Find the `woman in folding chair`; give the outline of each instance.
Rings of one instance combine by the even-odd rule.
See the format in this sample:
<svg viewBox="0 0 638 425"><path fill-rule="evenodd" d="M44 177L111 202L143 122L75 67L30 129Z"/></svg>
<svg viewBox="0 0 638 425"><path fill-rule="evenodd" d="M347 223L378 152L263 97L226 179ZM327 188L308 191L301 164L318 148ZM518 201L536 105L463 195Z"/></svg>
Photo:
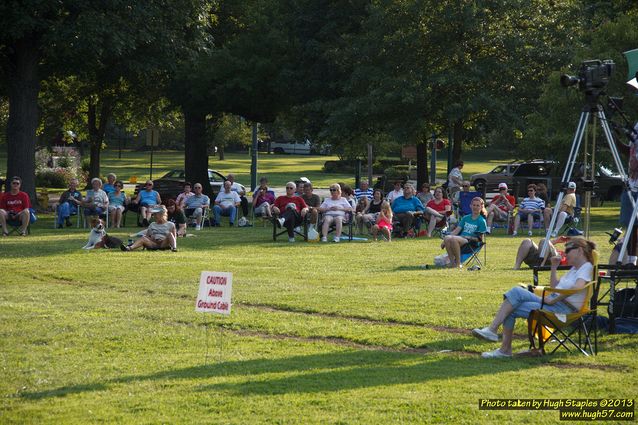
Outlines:
<svg viewBox="0 0 638 425"><path fill-rule="evenodd" d="M585 301L586 291L567 296L553 293L543 299L522 287L516 286L504 294L504 300L490 326L472 330L473 336L493 342L498 342L497 331L499 326L503 324L503 333L501 347L495 350L482 353L482 357L488 358L511 357L512 353L511 345L514 326L516 317L527 319L531 311L539 309L543 303L543 309L561 314L567 314L579 311ZM565 245L566 262L572 268L558 280L557 269L562 257L556 256L551 258L551 287L557 289L575 289L584 288L587 283L592 280L595 244L582 238L574 238Z"/></svg>
<svg viewBox="0 0 638 425"><path fill-rule="evenodd" d="M441 244L441 248L446 248L450 262L448 267L455 268L462 268L461 253L461 248L465 245L471 242L480 242L482 236L486 231L485 209L483 199L479 197L475 197L471 202L472 214L464 216L457 227L448 235L444 239Z"/></svg>

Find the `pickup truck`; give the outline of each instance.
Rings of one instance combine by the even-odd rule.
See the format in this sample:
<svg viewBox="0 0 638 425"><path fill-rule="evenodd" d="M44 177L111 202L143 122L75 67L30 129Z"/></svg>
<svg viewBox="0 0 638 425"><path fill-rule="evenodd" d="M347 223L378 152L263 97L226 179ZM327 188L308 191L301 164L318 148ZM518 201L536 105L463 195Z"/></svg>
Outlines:
<svg viewBox="0 0 638 425"><path fill-rule="evenodd" d="M561 180L564 172L564 168L558 161L542 160L538 159L521 163L512 175L514 196L521 197L526 196L526 188L529 183L544 183L547 187L551 200L556 198L561 189ZM619 201L624 187L622 178L601 165L597 165L595 173L595 186L594 193L603 201ZM574 170L571 180L576 182L578 188L582 187L583 164L576 164Z"/></svg>

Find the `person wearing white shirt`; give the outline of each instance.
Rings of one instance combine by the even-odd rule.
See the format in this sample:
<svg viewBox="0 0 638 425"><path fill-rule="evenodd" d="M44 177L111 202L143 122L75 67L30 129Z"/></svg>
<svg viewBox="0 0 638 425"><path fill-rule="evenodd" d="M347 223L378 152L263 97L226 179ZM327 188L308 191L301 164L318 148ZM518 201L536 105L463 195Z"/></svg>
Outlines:
<svg viewBox="0 0 638 425"><path fill-rule="evenodd" d="M394 190L388 193L386 197L386 199L391 205L394 200L395 199L401 196L403 196L403 190L401 187L401 182L397 180L394 184Z"/></svg>
<svg viewBox="0 0 638 425"><path fill-rule="evenodd" d="M347 200L341 196L341 189L340 185L335 183L330 186L330 198L325 199L319 208L319 212L323 213L322 242L327 242L327 235L330 227L334 222L335 226L335 236L333 240L337 244L340 240L343 224L346 220L346 212L352 212L353 208Z"/></svg>
<svg viewBox="0 0 638 425"><path fill-rule="evenodd" d="M215 204L213 208L215 216L215 226L219 227L220 224L221 216L229 216L230 220L230 226L233 227L237 213L237 209L241 203L240 195L236 192L232 190L232 182L228 180L224 182L224 190L219 192L215 200Z"/></svg>

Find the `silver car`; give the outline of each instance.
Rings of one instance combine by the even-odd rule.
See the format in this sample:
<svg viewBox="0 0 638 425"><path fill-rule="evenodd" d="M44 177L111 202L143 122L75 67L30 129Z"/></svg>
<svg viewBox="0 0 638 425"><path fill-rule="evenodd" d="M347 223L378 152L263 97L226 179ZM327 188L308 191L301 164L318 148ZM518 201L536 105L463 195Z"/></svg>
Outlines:
<svg viewBox="0 0 638 425"><path fill-rule="evenodd" d="M498 184L503 182L510 186L512 185L513 181L512 176L520 164L521 163L510 163L508 164L503 164L497 165L494 169L487 173L475 174L471 176L469 180L476 190L481 191L485 188L487 192L498 190Z"/></svg>

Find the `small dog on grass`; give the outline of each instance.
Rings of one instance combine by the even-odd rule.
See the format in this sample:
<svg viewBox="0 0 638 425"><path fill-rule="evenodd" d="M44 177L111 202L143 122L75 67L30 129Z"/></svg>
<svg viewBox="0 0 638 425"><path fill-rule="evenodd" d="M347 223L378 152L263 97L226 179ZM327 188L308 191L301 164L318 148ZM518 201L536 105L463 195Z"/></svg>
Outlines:
<svg viewBox="0 0 638 425"><path fill-rule="evenodd" d="M104 222L96 216L91 221L92 228L89 234L89 238L87 244L83 248L83 249L112 248L116 248L123 244L121 240L106 233Z"/></svg>

